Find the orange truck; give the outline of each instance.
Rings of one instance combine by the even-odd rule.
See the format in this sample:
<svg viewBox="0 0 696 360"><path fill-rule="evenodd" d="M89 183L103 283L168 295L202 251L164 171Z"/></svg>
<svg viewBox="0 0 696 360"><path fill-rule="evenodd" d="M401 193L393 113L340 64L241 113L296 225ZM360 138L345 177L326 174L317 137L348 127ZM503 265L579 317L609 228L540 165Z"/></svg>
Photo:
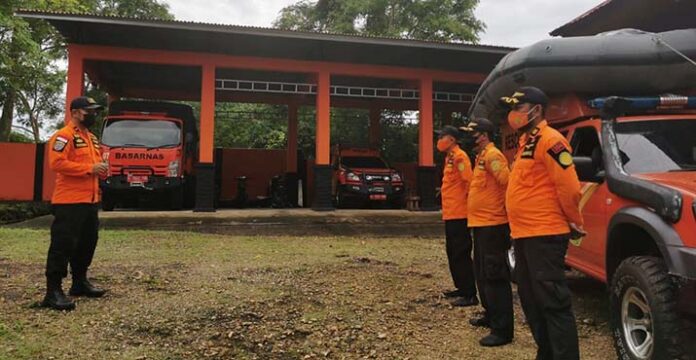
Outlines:
<svg viewBox="0 0 696 360"><path fill-rule="evenodd" d="M396 170L390 167L380 155L378 150L363 148L335 146L332 158L332 163L334 168L332 193L336 207L342 208L349 207L364 207L369 205L388 206L395 208L401 208L404 200L405 187L402 175Z"/></svg>
<svg viewBox="0 0 696 360"><path fill-rule="evenodd" d="M177 210L192 205L195 189L195 180L193 168L197 156L198 138L195 118L191 106L173 103L143 101L118 101L110 104L108 116L105 118L101 137L104 159L109 165L108 177L100 182L102 193L102 209L111 212L116 206L127 207L137 206L140 199L150 199L167 205L172 209Z"/></svg>
<svg viewBox="0 0 696 360"><path fill-rule="evenodd" d="M570 141L576 170L582 183L581 209L585 223L586 237L571 240L566 258L566 265L607 284L611 319L610 324L617 356L621 359L696 359L696 214L696 97L693 89L696 77L696 29L677 30L656 34L627 29L594 36L544 40L506 55L483 83L472 105L469 115L489 118L499 124L505 124L507 109L499 104L500 96L507 96L520 86L536 86L545 91L551 99L546 109L546 117L550 125L559 130ZM507 126L503 126L502 148L511 159L518 145L516 134Z"/></svg>
<svg viewBox="0 0 696 360"><path fill-rule="evenodd" d="M577 173L582 183L581 210L585 221L586 237L572 240L566 258L567 265L608 284L612 334L620 359L675 359L692 358L696 353L693 341L683 341L688 338L694 339L696 319L696 97L677 96L607 97L588 99L572 95L553 97L548 106L547 121L565 135L571 144ZM515 134L507 130L504 136L505 151L510 157L514 152Z"/></svg>

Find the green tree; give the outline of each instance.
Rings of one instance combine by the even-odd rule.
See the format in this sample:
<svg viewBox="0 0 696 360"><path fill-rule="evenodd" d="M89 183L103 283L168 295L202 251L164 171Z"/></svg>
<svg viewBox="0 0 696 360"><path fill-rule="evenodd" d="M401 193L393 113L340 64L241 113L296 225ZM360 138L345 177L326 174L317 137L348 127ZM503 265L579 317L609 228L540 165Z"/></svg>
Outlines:
<svg viewBox="0 0 696 360"><path fill-rule="evenodd" d="M215 145L219 147L234 148L247 148L280 149L285 148L286 144L287 122L287 107L274 105L234 103L219 103L216 107Z"/></svg>
<svg viewBox="0 0 696 360"><path fill-rule="evenodd" d="M276 19L274 26L284 29L331 32L350 34L373 35L415 39L475 43L479 40L478 34L485 29L485 25L474 16L474 10L479 0L321 0L315 1L303 0L281 10L280 16Z"/></svg>
<svg viewBox="0 0 696 360"><path fill-rule="evenodd" d="M91 9L94 9L97 14L109 16L122 16L147 19L170 20L174 20L174 15L171 13L167 4L159 0L90 0L91 4Z"/></svg>
<svg viewBox="0 0 696 360"><path fill-rule="evenodd" d="M167 19L173 19L166 5L157 0L3 0L0 4L0 112L0 141L8 141L13 122L16 118L20 124L28 126L32 130L35 141L40 141L40 131L44 124L45 119L54 118L60 113L64 101L62 94L65 81L65 72L56 65L65 60L66 53L63 40L50 24L40 20L29 20L14 16L13 11L20 8L53 11L93 13L108 15Z"/></svg>

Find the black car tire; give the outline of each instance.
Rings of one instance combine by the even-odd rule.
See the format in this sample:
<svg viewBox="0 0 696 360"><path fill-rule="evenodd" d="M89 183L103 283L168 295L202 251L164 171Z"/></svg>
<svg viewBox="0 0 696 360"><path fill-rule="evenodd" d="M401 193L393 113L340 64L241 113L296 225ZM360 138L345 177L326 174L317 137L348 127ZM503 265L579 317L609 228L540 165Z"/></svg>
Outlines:
<svg viewBox="0 0 696 360"><path fill-rule="evenodd" d="M685 339L685 321L679 317L676 307L676 286L662 259L648 256L637 256L625 259L618 267L611 281L610 292L611 329L618 358L624 360L641 360L646 359L657 360L692 359L694 355L689 353L689 340Z"/></svg>

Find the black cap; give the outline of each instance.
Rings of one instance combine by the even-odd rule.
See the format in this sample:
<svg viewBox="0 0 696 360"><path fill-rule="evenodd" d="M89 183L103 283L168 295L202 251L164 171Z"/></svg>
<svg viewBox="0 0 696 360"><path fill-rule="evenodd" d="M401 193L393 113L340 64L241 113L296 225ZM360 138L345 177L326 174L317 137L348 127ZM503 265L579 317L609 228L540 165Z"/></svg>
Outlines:
<svg viewBox="0 0 696 360"><path fill-rule="evenodd" d="M99 104L93 99L85 96L74 98L71 102L70 106L70 110L76 110L80 109L91 110L100 110L104 108L103 106Z"/></svg>
<svg viewBox="0 0 696 360"><path fill-rule="evenodd" d="M538 88L530 86L522 87L516 90L511 96L507 97L503 97L500 99L503 104L510 107L514 106L520 103L539 104L546 106L548 103L548 97L543 91Z"/></svg>
<svg viewBox="0 0 696 360"><path fill-rule="evenodd" d="M496 131L495 125L489 120L485 118L474 118L465 126L460 128L461 131L468 132L483 132L487 133L492 134Z"/></svg>
<svg viewBox="0 0 696 360"><path fill-rule="evenodd" d="M446 125L440 130L436 130L435 132L438 136L447 135L453 136L457 140L461 135L459 130L455 127L450 125Z"/></svg>

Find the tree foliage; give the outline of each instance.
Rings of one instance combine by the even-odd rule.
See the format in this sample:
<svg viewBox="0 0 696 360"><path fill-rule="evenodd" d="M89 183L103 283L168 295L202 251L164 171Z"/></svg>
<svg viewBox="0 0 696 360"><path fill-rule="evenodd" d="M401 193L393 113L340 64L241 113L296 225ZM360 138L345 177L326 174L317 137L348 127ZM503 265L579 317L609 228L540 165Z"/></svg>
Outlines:
<svg viewBox="0 0 696 360"><path fill-rule="evenodd" d="M157 0L3 0L0 5L0 141L8 141L14 119L20 125L30 128L35 141L41 141L41 129L45 127L47 120L56 119L62 110L64 102L62 94L65 81L65 72L60 65L65 60L66 54L63 40L51 25L41 20L32 20L13 16L15 9L30 9L52 11L71 12L151 18L172 19L167 5Z"/></svg>
<svg viewBox="0 0 696 360"><path fill-rule="evenodd" d="M278 28L295 30L333 32L347 34L372 35L416 39L475 43L479 40L478 34L485 28L484 24L475 17L473 12L479 0L321 0L315 1L303 0L283 9L274 24Z"/></svg>

